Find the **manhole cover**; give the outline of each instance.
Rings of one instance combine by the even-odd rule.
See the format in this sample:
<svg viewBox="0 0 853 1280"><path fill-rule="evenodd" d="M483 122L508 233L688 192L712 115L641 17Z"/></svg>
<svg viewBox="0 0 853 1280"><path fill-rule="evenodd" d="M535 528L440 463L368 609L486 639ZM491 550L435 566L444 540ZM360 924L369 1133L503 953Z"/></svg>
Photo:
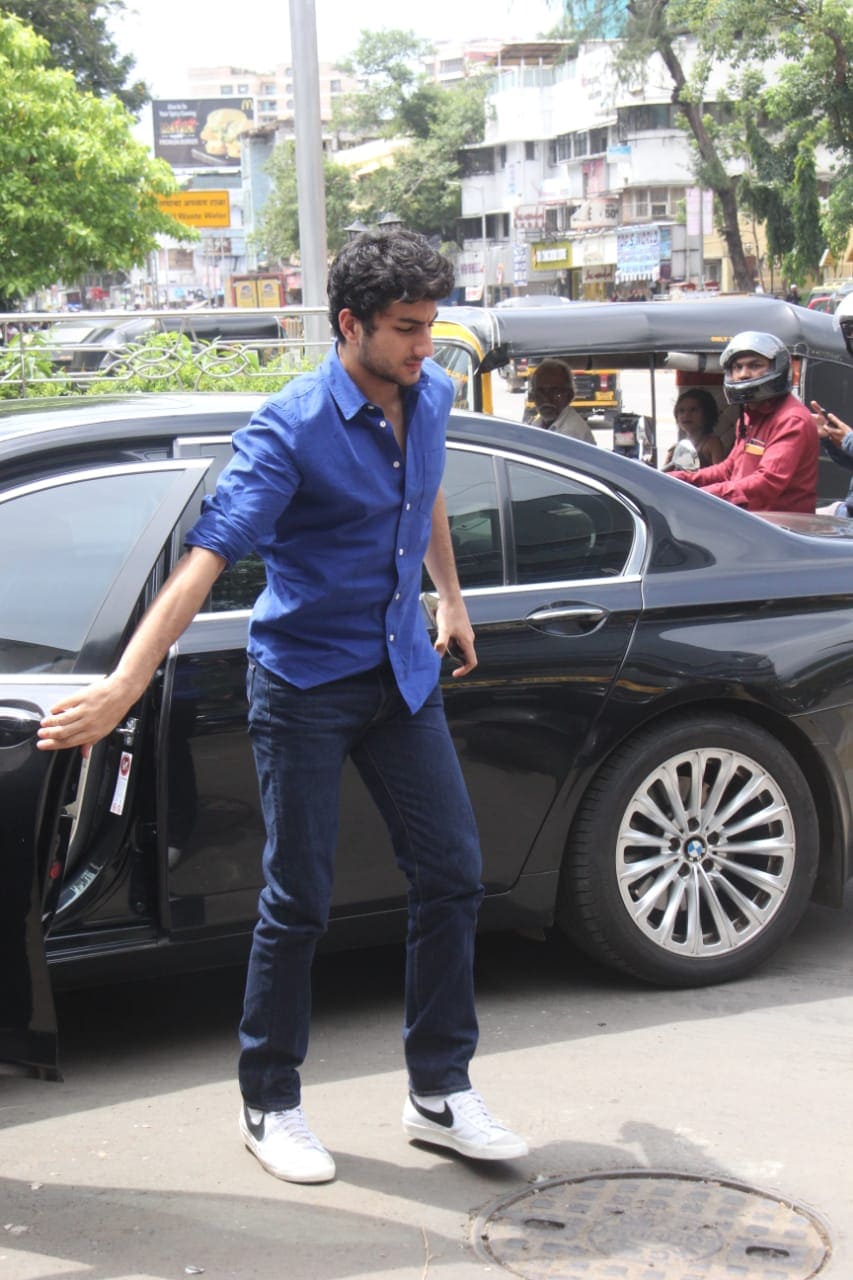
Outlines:
<svg viewBox="0 0 853 1280"><path fill-rule="evenodd" d="M644 1171L618 1173L543 1181L495 1204L480 1214L473 1226L473 1244L479 1256L526 1280L548 1277L560 1280L806 1280L820 1273L831 1253L827 1230L810 1210L748 1186L700 1177Z"/></svg>

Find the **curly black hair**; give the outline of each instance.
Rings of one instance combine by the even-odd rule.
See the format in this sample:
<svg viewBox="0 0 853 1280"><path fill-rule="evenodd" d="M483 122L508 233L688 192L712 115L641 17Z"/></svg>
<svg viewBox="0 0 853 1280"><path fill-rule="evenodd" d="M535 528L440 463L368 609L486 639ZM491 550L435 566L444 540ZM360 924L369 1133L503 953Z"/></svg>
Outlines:
<svg viewBox="0 0 853 1280"><path fill-rule="evenodd" d="M342 337L338 319L340 311L347 307L370 333L373 328L373 317L395 302L436 301L449 295L454 285L454 272L451 262L431 246L423 236L404 228L390 231L365 232L358 235L339 252L330 268L327 287L330 323L336 336Z"/></svg>

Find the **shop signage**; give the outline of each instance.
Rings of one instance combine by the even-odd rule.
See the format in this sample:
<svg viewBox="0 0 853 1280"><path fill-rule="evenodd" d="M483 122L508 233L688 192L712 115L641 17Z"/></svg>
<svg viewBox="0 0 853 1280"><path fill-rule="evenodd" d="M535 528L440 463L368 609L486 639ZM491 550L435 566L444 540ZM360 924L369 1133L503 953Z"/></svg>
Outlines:
<svg viewBox="0 0 853 1280"><path fill-rule="evenodd" d="M160 209L186 225L198 228L218 228L229 227L231 222L229 192L225 190L199 190L197 191L183 191L168 195L161 195L157 197Z"/></svg>
<svg viewBox="0 0 853 1280"><path fill-rule="evenodd" d="M616 277L617 283L658 279L660 263L660 228L655 225L620 228L616 231L617 254Z"/></svg>
<svg viewBox="0 0 853 1280"><path fill-rule="evenodd" d="M557 241L530 245L531 264L533 271L555 271L569 269L572 265L572 244L568 241Z"/></svg>
<svg viewBox="0 0 853 1280"><path fill-rule="evenodd" d="M614 226L618 223L619 213L618 201L603 199L590 199L584 201L577 207L572 215L571 222L572 231Z"/></svg>

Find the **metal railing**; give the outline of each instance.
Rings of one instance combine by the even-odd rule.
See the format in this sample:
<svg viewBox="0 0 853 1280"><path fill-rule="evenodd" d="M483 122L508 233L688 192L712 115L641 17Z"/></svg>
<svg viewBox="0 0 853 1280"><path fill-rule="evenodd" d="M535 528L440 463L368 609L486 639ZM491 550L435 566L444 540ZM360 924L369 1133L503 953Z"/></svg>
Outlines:
<svg viewBox="0 0 853 1280"><path fill-rule="evenodd" d="M271 391L296 374L319 363L333 340L324 308L287 306L279 308L198 308L138 311L0 312L0 399L41 395L59 395L128 390L222 389Z"/></svg>

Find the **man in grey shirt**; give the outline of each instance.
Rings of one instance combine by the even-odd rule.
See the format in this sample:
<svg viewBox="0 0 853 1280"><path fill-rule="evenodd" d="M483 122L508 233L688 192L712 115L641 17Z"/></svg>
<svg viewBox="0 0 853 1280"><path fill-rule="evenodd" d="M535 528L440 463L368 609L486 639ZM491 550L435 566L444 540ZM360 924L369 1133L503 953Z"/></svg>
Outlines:
<svg viewBox="0 0 853 1280"><path fill-rule="evenodd" d="M534 371L531 381L531 391L538 415L533 424L592 444L597 443L587 421L570 405L575 393L572 370L567 361L550 357L543 360Z"/></svg>

